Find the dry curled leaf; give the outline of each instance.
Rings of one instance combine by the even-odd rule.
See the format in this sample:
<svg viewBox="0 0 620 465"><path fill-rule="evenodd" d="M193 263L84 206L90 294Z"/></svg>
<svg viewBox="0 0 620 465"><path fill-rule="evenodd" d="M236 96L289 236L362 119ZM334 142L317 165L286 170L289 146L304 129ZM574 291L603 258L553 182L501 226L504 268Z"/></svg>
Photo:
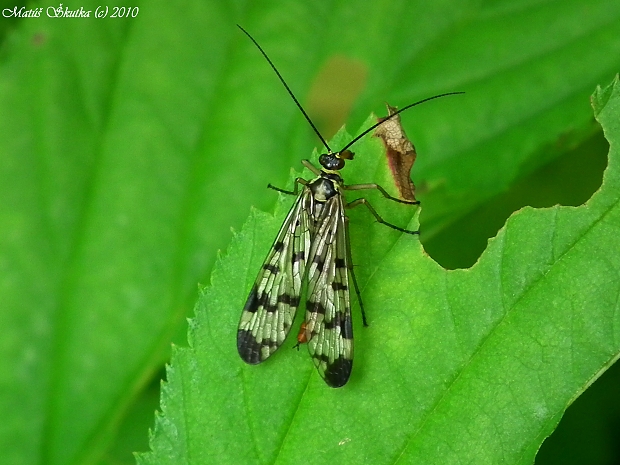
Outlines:
<svg viewBox="0 0 620 465"><path fill-rule="evenodd" d="M388 120L385 118L378 118L379 122L384 121L386 122L376 128L374 135L381 139L386 149L387 161L400 197L405 200L416 201L415 194L415 186L412 181L410 175L412 167L416 159L416 153L414 145L407 137L401 124L400 115L396 115ZM388 111L388 117L394 114L398 108L386 104Z"/></svg>

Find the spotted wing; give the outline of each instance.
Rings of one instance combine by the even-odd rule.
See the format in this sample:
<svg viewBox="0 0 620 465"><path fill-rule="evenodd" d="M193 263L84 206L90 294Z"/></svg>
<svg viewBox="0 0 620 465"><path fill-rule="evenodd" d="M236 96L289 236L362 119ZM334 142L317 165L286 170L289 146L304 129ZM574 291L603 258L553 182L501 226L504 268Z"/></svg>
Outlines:
<svg viewBox="0 0 620 465"><path fill-rule="evenodd" d="M314 199L309 189L305 187L287 216L259 273L245 305L238 327L237 344L239 354L244 361L250 364L257 364L265 360L278 349L288 335L300 301L300 295L305 268L307 254L310 249L312 221L310 216L313 207Z"/></svg>
<svg viewBox="0 0 620 465"><path fill-rule="evenodd" d="M346 383L351 373L353 354L353 336L350 303L350 295L348 287L348 265L346 216L341 196L336 195L325 203L318 219L314 238L308 260L308 298L306 311L304 339L308 341L309 351L320 374L330 387L341 387Z"/></svg>

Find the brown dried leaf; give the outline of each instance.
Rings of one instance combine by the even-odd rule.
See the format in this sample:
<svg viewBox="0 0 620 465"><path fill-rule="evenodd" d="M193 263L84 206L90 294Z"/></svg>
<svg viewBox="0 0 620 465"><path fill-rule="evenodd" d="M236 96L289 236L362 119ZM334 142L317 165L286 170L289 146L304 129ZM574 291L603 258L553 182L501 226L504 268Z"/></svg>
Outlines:
<svg viewBox="0 0 620 465"><path fill-rule="evenodd" d="M386 149L386 155L388 160L388 164L400 196L404 200L416 201L415 194L415 186L412 181L410 176L411 170L417 155L413 144L407 137L401 124L400 115L396 115L388 120L385 118L378 118L378 122L386 121L375 129L374 135L381 139ZM396 112L397 108L386 104L388 111L388 117Z"/></svg>

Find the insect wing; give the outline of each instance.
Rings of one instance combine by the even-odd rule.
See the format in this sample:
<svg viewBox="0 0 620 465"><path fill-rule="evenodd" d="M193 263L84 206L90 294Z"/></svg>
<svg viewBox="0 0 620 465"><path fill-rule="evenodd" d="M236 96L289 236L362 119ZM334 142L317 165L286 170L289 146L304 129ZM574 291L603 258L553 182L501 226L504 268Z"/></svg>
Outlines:
<svg viewBox="0 0 620 465"><path fill-rule="evenodd" d="M300 300L300 296L306 261L306 255L310 249L312 221L309 214L313 207L314 199L309 189L304 189L287 216L261 269L244 307L238 327L237 344L239 354L246 363L257 364L263 361L275 352L282 344L290 331Z"/></svg>
<svg viewBox="0 0 620 465"><path fill-rule="evenodd" d="M305 338L308 342L309 351L320 374L328 385L336 388L345 385L351 373L353 354L353 335L350 304L350 295L348 287L348 263L346 218L341 196L336 195L325 203L318 219L314 238L308 260L308 298L305 323Z"/></svg>

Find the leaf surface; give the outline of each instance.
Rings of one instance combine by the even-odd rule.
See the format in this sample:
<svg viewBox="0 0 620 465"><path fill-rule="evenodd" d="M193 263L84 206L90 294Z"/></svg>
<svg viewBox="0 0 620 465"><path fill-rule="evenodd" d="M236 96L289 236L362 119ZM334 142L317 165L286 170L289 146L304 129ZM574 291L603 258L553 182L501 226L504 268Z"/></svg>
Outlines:
<svg viewBox="0 0 620 465"><path fill-rule="evenodd" d="M264 187L267 183L284 184L288 172L314 145L312 134L253 45L233 25L242 23L263 45L302 102L307 104L317 75L334 56L343 56L367 73L354 107L344 106L343 116L350 112L350 127L358 128L372 109L382 115L384 101L401 106L434 93L465 89L466 96L422 106L402 120L420 155L413 175L418 186L427 185L421 222L429 237L510 184L515 177L564 152L545 149L559 140L579 140L592 130L586 98L596 83L608 81L617 70L620 7L615 0L552 2L453 2L366 2L359 6L343 1L310 3L267 1L260 4L217 1L186 2L183 7L159 1L142 6L136 18L48 18L45 9L40 18L22 18L1 31L0 68L0 323L3 329L0 363L0 450L5 463L79 464L92 462L103 454L124 412L166 357L172 335L184 332L183 323L195 300L197 282L206 282L218 250L230 242L230 226L240 227L251 205L267 210L274 198ZM351 212L360 232L353 240L358 251L367 244L384 254L398 238L382 242L381 233L365 233L363 212ZM382 173L369 159L351 167L351 180L380 181ZM370 283L386 261L360 262L360 278ZM382 213L396 222L411 215L382 204ZM331 80L351 80L349 72L331 73ZM88 1L74 6L94 11L98 4Z"/></svg>
<svg viewBox="0 0 620 465"><path fill-rule="evenodd" d="M582 207L525 208L513 215L472 269L445 271L424 253L418 241L383 230L381 225L353 216L352 231L363 229L354 242L353 255L359 270L371 327L362 330L358 316L355 328L356 353L352 378L342 390L326 388L304 351L282 349L260 366L245 366L235 351L236 322L255 274L286 211L280 207L274 217L255 210L215 269L212 282L199 301L190 332L190 347L175 350L162 396L162 415L158 418L152 444L154 452L140 457L140 464L187 463L484 463L531 464L542 440L552 432L567 407L620 355L619 285L620 172L620 84L617 78L610 86L593 94L593 106L612 148L601 189ZM356 148L367 159L380 159L378 141L368 139ZM354 167L355 160L346 167L346 180L361 175Z"/></svg>

